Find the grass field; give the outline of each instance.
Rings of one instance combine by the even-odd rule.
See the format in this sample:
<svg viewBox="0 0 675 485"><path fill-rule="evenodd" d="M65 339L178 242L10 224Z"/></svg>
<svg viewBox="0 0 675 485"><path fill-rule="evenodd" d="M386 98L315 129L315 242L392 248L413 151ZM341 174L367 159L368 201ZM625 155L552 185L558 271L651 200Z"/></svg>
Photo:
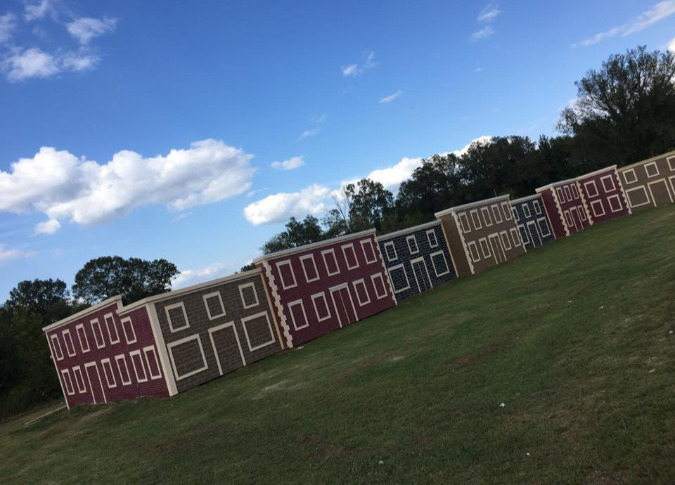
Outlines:
<svg viewBox="0 0 675 485"><path fill-rule="evenodd" d="M394 309L170 399L139 401L62 410L26 426L31 414L0 424L0 481L32 483L119 482L136 483L174 482L179 483L523 483L675 483L675 205L590 228L584 233L553 243L479 276L457 281L412 299Z"/></svg>

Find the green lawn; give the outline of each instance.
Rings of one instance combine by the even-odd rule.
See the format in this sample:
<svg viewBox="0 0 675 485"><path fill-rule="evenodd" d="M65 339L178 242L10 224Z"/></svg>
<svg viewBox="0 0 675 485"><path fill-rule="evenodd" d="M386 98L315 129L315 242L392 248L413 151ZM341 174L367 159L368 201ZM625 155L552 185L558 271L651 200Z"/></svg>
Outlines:
<svg viewBox="0 0 675 485"><path fill-rule="evenodd" d="M143 483L165 482L270 483L518 483L675 483L675 205L590 228L582 234L558 241L481 275L457 281L412 299L394 309L170 399L139 401L59 411L28 426L29 415L0 424L0 481L35 483L114 482Z"/></svg>

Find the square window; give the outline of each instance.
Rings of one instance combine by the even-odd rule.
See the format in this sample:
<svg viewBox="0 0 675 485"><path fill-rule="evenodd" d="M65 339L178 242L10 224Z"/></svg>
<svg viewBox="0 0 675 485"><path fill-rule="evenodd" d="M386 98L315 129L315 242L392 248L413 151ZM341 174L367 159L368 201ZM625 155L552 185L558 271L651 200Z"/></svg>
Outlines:
<svg viewBox="0 0 675 485"><path fill-rule="evenodd" d="M623 208L623 207L618 194L616 194L609 197L608 198L609 207L612 213L620 212Z"/></svg>
<svg viewBox="0 0 675 485"><path fill-rule="evenodd" d="M311 297L313 305L318 322L321 322L331 318L331 315L327 300L324 292L323 292L312 295Z"/></svg>
<svg viewBox="0 0 675 485"><path fill-rule="evenodd" d="M647 175L647 177L652 178L658 176L660 173L657 165L656 162L652 162L645 165L645 171Z"/></svg>
<svg viewBox="0 0 675 485"><path fill-rule="evenodd" d="M605 211L601 200L595 200L590 203L591 208L594 216L596 217L600 217L605 215Z"/></svg>
<svg viewBox="0 0 675 485"><path fill-rule="evenodd" d="M136 379L138 383L147 382L148 378L143 360L141 356L141 350L136 350L129 353L131 359L135 374Z"/></svg>
<svg viewBox="0 0 675 485"><path fill-rule="evenodd" d="M202 296L204 305L206 309L209 320L213 320L226 315L226 311L223 304L222 299L220 292L216 291ZM178 309L175 313L180 313ZM180 327L180 320L178 324Z"/></svg>
<svg viewBox="0 0 675 485"><path fill-rule="evenodd" d="M123 330L127 344L131 344L137 341L133 324L131 317L126 317L121 320Z"/></svg>
<svg viewBox="0 0 675 485"><path fill-rule="evenodd" d="M292 302L288 303L288 308L293 326L296 331L309 327L309 323L307 318L302 299L299 299Z"/></svg>
<svg viewBox="0 0 675 485"><path fill-rule="evenodd" d="M482 214L484 224L488 227L493 225L493 223L488 207L482 207L481 210L481 216Z"/></svg>
<svg viewBox="0 0 675 485"><path fill-rule="evenodd" d="M321 252L328 275L331 276L341 273L340 272L336 257L334 249L329 249Z"/></svg>
<svg viewBox="0 0 675 485"><path fill-rule="evenodd" d="M367 264L372 264L377 262L377 257L374 249L372 240L370 239L365 239L360 241L365 260Z"/></svg>
<svg viewBox="0 0 675 485"><path fill-rule="evenodd" d="M384 245L385 252L388 262L395 261L398 259L394 244L394 242L389 241L391 242L385 242Z"/></svg>
<svg viewBox="0 0 675 485"><path fill-rule="evenodd" d="M601 178L601 182L603 186L605 192L612 192L616 190L616 187L614 181L613 175L608 175Z"/></svg>
<svg viewBox="0 0 675 485"><path fill-rule="evenodd" d="M412 235L406 237L407 244L410 252L410 254L416 254L420 251L419 250L415 236L416 235Z"/></svg>
<svg viewBox="0 0 675 485"><path fill-rule="evenodd" d="M627 169L622 172L626 184L631 184L637 182L637 177L634 169Z"/></svg>
<svg viewBox="0 0 675 485"><path fill-rule="evenodd" d="M114 388L117 386L115 377L111 363L110 358L102 359L101 363L108 388Z"/></svg>
<svg viewBox="0 0 675 485"><path fill-rule="evenodd" d="M542 208L539 200L534 200L533 203L534 210L536 215L541 215L542 213Z"/></svg>
<svg viewBox="0 0 675 485"><path fill-rule="evenodd" d="M443 251L438 251L430 254L431 261L435 271L436 277L441 277L445 275L450 273L450 269L447 260Z"/></svg>
<svg viewBox="0 0 675 485"><path fill-rule="evenodd" d="M293 288L297 286L297 281L295 277L291 262L291 260L284 260L286 261L277 262L276 264L277 268L280 278L282 286L284 290Z"/></svg>
<svg viewBox="0 0 675 485"><path fill-rule="evenodd" d="M276 341L267 310L241 319L250 353L270 345L274 344Z"/></svg>
<svg viewBox="0 0 675 485"><path fill-rule="evenodd" d="M320 278L313 254L309 254L299 257L300 261L305 277L306 282L312 282L317 280Z"/></svg>
<svg viewBox="0 0 675 485"><path fill-rule="evenodd" d="M486 238L480 238L479 243L481 250L483 258L487 258L491 256L492 254L489 246L487 242Z"/></svg>
<svg viewBox="0 0 675 485"><path fill-rule="evenodd" d="M209 368L204 352L201 339L199 334L195 334L167 344L172 367L176 380L181 380L204 371ZM138 358L138 367L144 366L140 356L140 351L136 351L139 353Z"/></svg>
<svg viewBox="0 0 675 485"><path fill-rule="evenodd" d="M461 225L462 230L464 233L468 233L471 231L471 227L469 223L468 218L465 212L463 212L459 214L459 218Z"/></svg>
<svg viewBox="0 0 675 485"><path fill-rule="evenodd" d="M127 364L125 355L121 354L116 356L115 357L122 385L127 385L131 384L131 376Z"/></svg>
<svg viewBox="0 0 675 485"><path fill-rule="evenodd" d="M470 212L472 223L473 221L473 227L476 231L482 228L482 226L479 215L477 210L471 210Z"/></svg>
<svg viewBox="0 0 675 485"><path fill-rule="evenodd" d="M165 313L167 320L169 324L170 331L173 333L184 329L189 328L190 324L185 310L184 304L181 302L175 304L169 305L165 307Z"/></svg>
<svg viewBox="0 0 675 485"><path fill-rule="evenodd" d="M77 386L78 391L80 394L86 392L86 387L82 372L80 366L75 366L73 369L73 374L76 386Z"/></svg>
<svg viewBox="0 0 675 485"><path fill-rule="evenodd" d="M476 244L475 241L471 241L466 245L468 246L472 261L473 263L480 261L480 255Z"/></svg>
<svg viewBox="0 0 675 485"><path fill-rule="evenodd" d="M83 324L78 324L76 327L76 332L78 339L80 343L81 351L84 353L90 351L90 348L87 336Z"/></svg>
<svg viewBox="0 0 675 485"><path fill-rule="evenodd" d="M500 237L505 250L509 250L513 247L512 246L507 233L506 231L501 231L500 233ZM523 226L518 226L521 227Z"/></svg>
<svg viewBox="0 0 675 485"><path fill-rule="evenodd" d="M257 292L255 286L254 282L249 283L238 286L242 303L244 309L247 309L255 307L259 305L259 301Z"/></svg>
<svg viewBox="0 0 675 485"><path fill-rule="evenodd" d="M438 246L438 242L436 234L434 229L431 229L427 231L426 232L429 244L430 247L433 248Z"/></svg>
<svg viewBox="0 0 675 485"><path fill-rule="evenodd" d="M502 210L504 214L504 218L508 221L508 220L512 220L512 211L509 203L507 202L502 202L501 204Z"/></svg>
<svg viewBox="0 0 675 485"><path fill-rule="evenodd" d="M388 295L384 280L382 273L377 273L372 275L371 276L371 280L375 290L375 294L378 299L382 299L388 296Z"/></svg>
<svg viewBox="0 0 675 485"><path fill-rule="evenodd" d="M114 344L120 341L118 332L115 323L113 314L106 314L104 317L104 321L110 338L110 342Z"/></svg>
<svg viewBox="0 0 675 485"><path fill-rule="evenodd" d="M99 349L105 347L105 343L100 323L98 319L94 319L90 321L92 329L92 333L93 333L96 346Z"/></svg>
<svg viewBox="0 0 675 485"><path fill-rule="evenodd" d="M499 206L495 205L491 206L491 207L495 222L500 224L503 220Z"/></svg>
<svg viewBox="0 0 675 485"><path fill-rule="evenodd" d="M592 181L586 182L584 183L584 187L590 199L591 198L596 197L598 196L598 192L597 187L595 181L591 180Z"/></svg>
<svg viewBox="0 0 675 485"><path fill-rule="evenodd" d="M75 355L75 349L72 337L69 329L67 329L63 331L63 338L65 343L65 347L69 357L71 357Z"/></svg>
<svg viewBox="0 0 675 485"><path fill-rule="evenodd" d="M393 288L395 293L397 294L410 288L408 277L403 264L399 264L399 265L389 268L390 281L392 282Z"/></svg>
<svg viewBox="0 0 675 485"><path fill-rule="evenodd" d="M159 363L156 351L154 346L148 346L143 348L143 352L145 356L145 359L150 376L151 379L158 379L162 377L161 369Z"/></svg>
<svg viewBox="0 0 675 485"><path fill-rule="evenodd" d="M525 218L530 218L531 216L531 212L528 205L526 203L522 205L522 207Z"/></svg>
<svg viewBox="0 0 675 485"><path fill-rule="evenodd" d="M344 258L348 269L350 270L358 268L359 266L354 246L353 244L347 244L341 246Z"/></svg>
<svg viewBox="0 0 675 485"><path fill-rule="evenodd" d="M352 284L354 288L359 306L365 306L371 302L364 279L360 279L353 282Z"/></svg>

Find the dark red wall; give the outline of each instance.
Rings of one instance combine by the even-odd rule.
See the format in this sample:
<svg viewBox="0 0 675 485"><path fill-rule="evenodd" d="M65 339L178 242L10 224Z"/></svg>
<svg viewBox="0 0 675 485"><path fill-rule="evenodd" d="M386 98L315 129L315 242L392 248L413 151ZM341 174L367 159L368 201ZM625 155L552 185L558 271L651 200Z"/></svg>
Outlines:
<svg viewBox="0 0 675 485"><path fill-rule="evenodd" d="M577 180L582 191L587 204L588 210L592 218L594 223L601 222L629 215L629 210L626 204L622 187L615 167L609 169L580 177Z"/></svg>

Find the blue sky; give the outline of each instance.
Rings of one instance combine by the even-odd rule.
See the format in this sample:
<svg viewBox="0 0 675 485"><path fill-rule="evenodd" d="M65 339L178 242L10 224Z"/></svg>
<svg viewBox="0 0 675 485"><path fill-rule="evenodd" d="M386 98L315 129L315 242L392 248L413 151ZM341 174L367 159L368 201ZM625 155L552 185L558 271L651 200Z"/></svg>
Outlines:
<svg viewBox="0 0 675 485"><path fill-rule="evenodd" d="M576 96L574 81L612 55L646 43L649 49L675 49L675 1L618 0L546 2L524 1L311 2L246 1L147 1L85 2L81 0L4 0L0 5L0 300L21 280L53 277L72 283L74 275L90 258L113 255L169 259L183 272L174 286L182 286L228 274L259 254L259 247L293 215L320 214L331 205L331 193L344 182L371 175L393 191L426 156L458 150L481 136L553 134L560 110Z"/></svg>

